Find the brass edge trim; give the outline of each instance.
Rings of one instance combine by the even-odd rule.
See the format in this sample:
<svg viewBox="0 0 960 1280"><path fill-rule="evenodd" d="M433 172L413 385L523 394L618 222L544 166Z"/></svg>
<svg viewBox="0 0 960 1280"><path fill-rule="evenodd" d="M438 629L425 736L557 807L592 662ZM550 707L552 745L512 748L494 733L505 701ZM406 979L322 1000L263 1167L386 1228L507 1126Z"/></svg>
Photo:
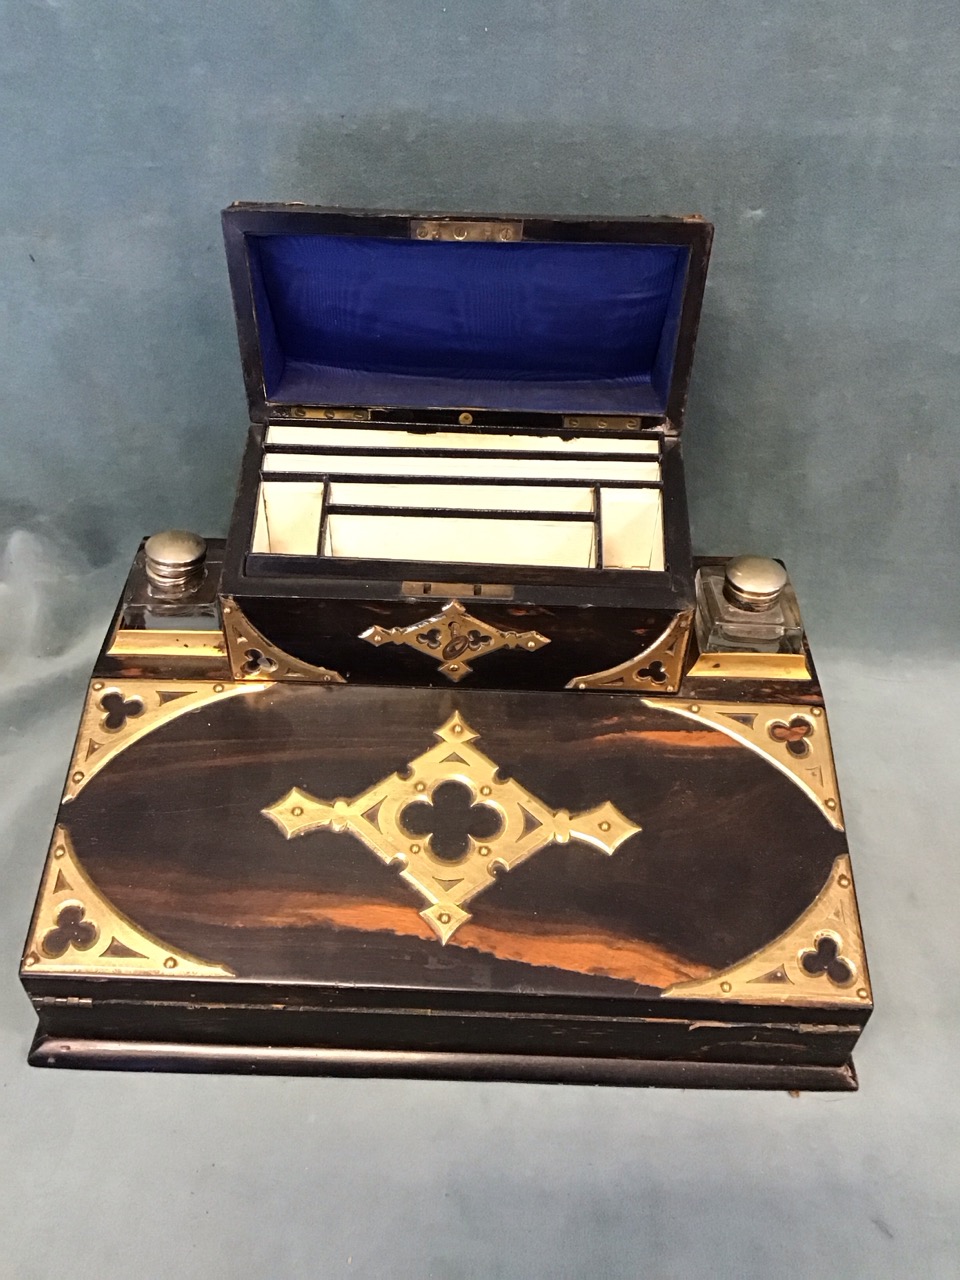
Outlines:
<svg viewBox="0 0 960 1280"><path fill-rule="evenodd" d="M641 829L608 801L580 814L551 809L514 780L501 778L497 764L472 745L478 735L456 711L434 734L440 742L408 763L403 770L386 777L352 799L320 800L296 787L262 812L288 840L324 828L353 834L430 905L419 913L444 945L471 916L463 907L494 882L497 871L507 872L548 845L577 839L608 855ZM403 826L403 815L413 804L431 805L435 789L451 780L468 788L472 803L491 808L501 821L497 834L479 840L468 834L468 851L455 861L441 859L432 851L431 836L414 836Z"/></svg>
<svg viewBox="0 0 960 1280"><path fill-rule="evenodd" d="M803 705L732 702L665 701L644 699L645 705L672 712L721 731L767 759L778 769L798 785L819 808L833 827L842 831L844 826L826 714L823 708Z"/></svg>
<svg viewBox="0 0 960 1280"><path fill-rule="evenodd" d="M296 680L322 684L345 684L345 678L336 671L302 661L291 656L270 642L251 624L234 600L223 596L221 606L227 650L233 678L246 683Z"/></svg>
<svg viewBox="0 0 960 1280"><path fill-rule="evenodd" d="M85 785L116 755L166 722L215 701L268 687L264 685L183 681L178 678L164 681L121 678L115 680L96 678L89 686L63 797L65 803L73 800Z"/></svg>
<svg viewBox="0 0 960 1280"><path fill-rule="evenodd" d="M106 976L232 977L234 972L225 966L212 964L164 942L139 927L119 910L98 890L80 864L67 828L61 825L55 829L22 962L23 974L46 973Z"/></svg>
<svg viewBox="0 0 960 1280"><path fill-rule="evenodd" d="M386 628L376 625L364 630L358 638L376 646L388 644L405 645L428 657L434 657L439 664L439 669L451 682L458 682L473 671L466 658L474 661L504 648L536 651L550 643L549 638L536 631L505 631L484 622L470 614L459 601L454 600L445 605L440 611L416 623L403 627Z"/></svg>
<svg viewBox="0 0 960 1280"><path fill-rule="evenodd" d="M578 676L567 683L566 688L580 691L592 689L668 693L673 693L679 688L683 673L683 665L693 614L692 610L678 614L670 623L661 636L637 656L611 668L590 674Z"/></svg>
<svg viewBox="0 0 960 1280"><path fill-rule="evenodd" d="M697 679L715 677L734 679L744 679L796 681L810 681L812 677L805 654L781 654L734 652L711 652L705 654L701 653L687 672L688 677Z"/></svg>
<svg viewBox="0 0 960 1280"><path fill-rule="evenodd" d="M161 657L184 656L195 658L223 659L226 655L226 644L220 631L191 630L171 631L152 629L119 629L114 635L106 652L107 656L152 656Z"/></svg>
<svg viewBox="0 0 960 1280"><path fill-rule="evenodd" d="M662 991L663 997L690 999L715 999L764 1004L830 1004L872 1006L872 993L866 960L849 856L845 854L836 859L826 883L813 902L786 932L742 961L707 978L680 982Z"/></svg>

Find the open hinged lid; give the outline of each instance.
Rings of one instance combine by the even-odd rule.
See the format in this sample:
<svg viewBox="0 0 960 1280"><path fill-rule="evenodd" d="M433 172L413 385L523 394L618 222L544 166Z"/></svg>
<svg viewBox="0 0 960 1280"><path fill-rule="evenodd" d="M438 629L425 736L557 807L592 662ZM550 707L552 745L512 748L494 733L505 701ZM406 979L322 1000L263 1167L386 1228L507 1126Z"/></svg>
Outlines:
<svg viewBox="0 0 960 1280"><path fill-rule="evenodd" d="M224 211L223 222L245 381L252 419L261 422L307 407L363 406L640 416L644 426L682 425L713 227L698 217L592 220L580 218L516 219L359 212L290 205L237 204Z"/></svg>

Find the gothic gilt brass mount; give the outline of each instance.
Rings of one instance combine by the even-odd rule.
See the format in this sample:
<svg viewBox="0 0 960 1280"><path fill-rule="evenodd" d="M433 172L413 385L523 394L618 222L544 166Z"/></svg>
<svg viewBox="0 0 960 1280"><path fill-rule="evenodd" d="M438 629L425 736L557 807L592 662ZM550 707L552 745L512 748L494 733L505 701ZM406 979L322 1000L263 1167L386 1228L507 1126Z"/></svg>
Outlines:
<svg viewBox="0 0 960 1280"><path fill-rule="evenodd" d="M361 633L360 638L376 646L387 644L405 645L438 659L440 671L451 681L458 682L473 671L467 662L505 648L535 651L550 643L548 638L535 631L503 631L474 617L457 601L451 601L439 612L417 623L404 627L385 628L375 625Z"/></svg>
<svg viewBox="0 0 960 1280"><path fill-rule="evenodd" d="M720 730L751 750L764 757L802 789L817 805L834 828L843 830L844 826L827 718L823 707L800 704L774 704L735 702L695 702L671 700L665 703L647 701L647 705L657 707Z"/></svg>
<svg viewBox="0 0 960 1280"><path fill-rule="evenodd" d="M173 680L139 680L125 678L115 681L97 679L90 683L63 797L65 803L71 802L94 776L123 750L170 720L199 710L212 702L265 690L268 686L231 683Z"/></svg>
<svg viewBox="0 0 960 1280"><path fill-rule="evenodd" d="M324 684L345 684L344 677L336 671L307 663L295 658L274 646L251 624L235 601L229 597L223 597L221 603L223 627L233 678L238 681L292 680Z"/></svg>
<svg viewBox="0 0 960 1280"><path fill-rule="evenodd" d="M192 977L231 977L231 969L204 961L149 934L122 913L99 891L79 862L66 826L56 827L23 959L23 973Z"/></svg>
<svg viewBox="0 0 960 1280"><path fill-rule="evenodd" d="M677 615L657 640L637 656L609 669L575 677L566 687L577 691L594 690L614 691L627 690L640 692L673 693L679 688L683 673L683 665L693 618L692 610Z"/></svg>
<svg viewBox="0 0 960 1280"><path fill-rule="evenodd" d="M550 844L579 840L611 856L624 841L642 830L607 801L578 815L550 808L513 779L501 779L497 765L473 745L478 735L456 712L434 733L439 743L411 761L403 772L393 773L354 798L325 802L296 787L263 812L288 839L325 828L355 835L388 866L398 868L401 878L430 904L419 913L445 945L459 927L471 918L464 905L491 885L499 872L507 872ZM487 809L498 830L479 839L468 831L465 838L466 852L454 859L438 857L433 836L414 835L411 807L431 807L438 787L451 782L461 784L469 793L471 805Z"/></svg>
<svg viewBox="0 0 960 1280"><path fill-rule="evenodd" d="M795 1003L821 1005L825 1002L840 1004L869 1004L872 999L849 858L845 853L836 859L829 878L813 903L784 934L746 959L709 977L675 984L664 991L665 997L697 999L705 998L773 1004Z"/></svg>

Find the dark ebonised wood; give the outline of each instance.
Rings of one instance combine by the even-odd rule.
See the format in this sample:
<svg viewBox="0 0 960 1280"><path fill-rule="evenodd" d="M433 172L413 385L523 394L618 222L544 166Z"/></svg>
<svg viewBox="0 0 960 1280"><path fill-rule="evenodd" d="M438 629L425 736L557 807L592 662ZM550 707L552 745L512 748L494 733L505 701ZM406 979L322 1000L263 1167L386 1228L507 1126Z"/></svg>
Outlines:
<svg viewBox="0 0 960 1280"><path fill-rule="evenodd" d="M815 897L845 842L808 798L776 769L720 732L623 696L446 691L276 685L264 693L211 704L201 714L173 719L124 751L61 812L86 871L116 907L167 944L232 967L237 977L198 979L22 975L41 1019L34 1061L60 1065L413 1074L632 1083L693 1083L755 1087L850 1087L849 1056L870 1009L797 1006L664 998L664 986L732 964L780 934ZM357 794L431 746L434 731L456 708L480 735L479 748L550 807L585 808L607 799L644 829L608 858L578 842L547 847L497 881L470 904L473 919L443 948L417 915L424 902L353 835L324 830L287 842L259 812L295 784L326 800Z"/></svg>
<svg viewBox="0 0 960 1280"><path fill-rule="evenodd" d="M94 1069L261 1075L306 1075L411 1078L499 1082L567 1083L606 1086L852 1092L859 1086L851 1061L836 1066L723 1062L695 1062L554 1055L351 1050L321 1047L284 1047L91 1039L68 1039L37 1034L30 1051L30 1065Z"/></svg>

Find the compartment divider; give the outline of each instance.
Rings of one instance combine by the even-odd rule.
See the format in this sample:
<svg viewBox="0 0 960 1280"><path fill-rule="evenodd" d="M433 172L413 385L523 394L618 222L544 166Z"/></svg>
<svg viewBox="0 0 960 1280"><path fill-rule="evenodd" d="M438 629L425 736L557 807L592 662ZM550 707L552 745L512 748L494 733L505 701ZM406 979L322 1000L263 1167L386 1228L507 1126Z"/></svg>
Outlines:
<svg viewBox="0 0 960 1280"><path fill-rule="evenodd" d="M594 514L595 562L595 568L603 569L604 565L603 552L602 521L602 505L599 485L592 485Z"/></svg>
<svg viewBox="0 0 960 1280"><path fill-rule="evenodd" d="M264 448L265 455L278 455L317 454L359 457L406 457L421 458L425 456L449 459L491 459L517 461L559 460L593 462L626 462L634 464L654 464L660 460L654 454L610 453L551 449L547 448L530 451L468 448L438 448L406 446L386 450L370 446L315 445L271 444Z"/></svg>
<svg viewBox="0 0 960 1280"><path fill-rule="evenodd" d="M327 482L346 481L353 483L382 484L415 483L419 485L434 484L448 487L452 484L480 483L499 486L553 487L568 488L577 487L577 480L563 477L493 477L473 476L455 477L419 476L415 472L386 475L379 473L342 473L327 470L320 472L283 472L261 471L261 483L314 480ZM640 488L663 489L663 480L621 480L604 480L600 483L603 488ZM580 481L580 487L592 488L592 482Z"/></svg>
<svg viewBox="0 0 960 1280"><path fill-rule="evenodd" d="M324 514L339 515L409 517L422 520L437 518L529 520L560 522L596 522L597 517L591 512L574 512L533 509L525 510L457 508L430 508L399 506L377 506L336 503L324 507Z"/></svg>

